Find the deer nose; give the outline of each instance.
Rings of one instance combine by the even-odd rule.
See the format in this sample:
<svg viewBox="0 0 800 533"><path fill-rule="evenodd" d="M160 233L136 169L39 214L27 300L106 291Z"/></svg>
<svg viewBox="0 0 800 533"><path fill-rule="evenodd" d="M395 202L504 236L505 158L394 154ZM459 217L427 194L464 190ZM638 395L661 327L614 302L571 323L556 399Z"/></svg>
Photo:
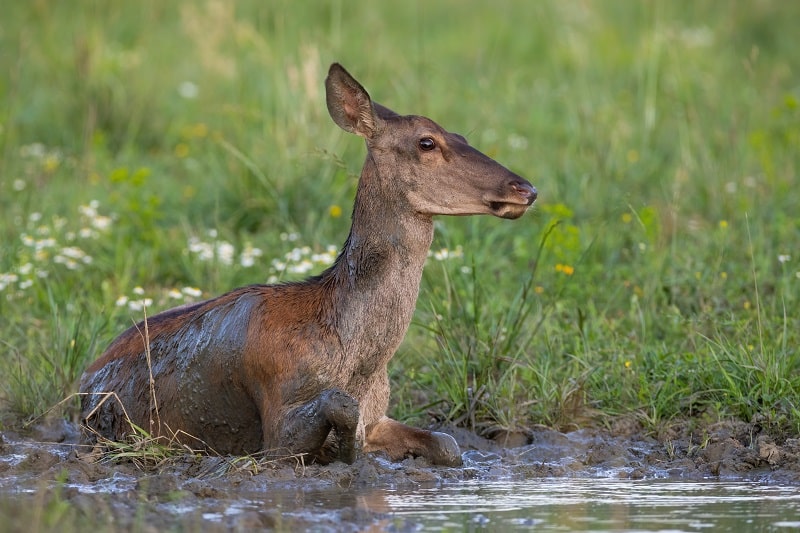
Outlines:
<svg viewBox="0 0 800 533"><path fill-rule="evenodd" d="M511 185L515 192L524 198L530 205L537 199L538 195L536 188L530 184L526 182L516 182Z"/></svg>

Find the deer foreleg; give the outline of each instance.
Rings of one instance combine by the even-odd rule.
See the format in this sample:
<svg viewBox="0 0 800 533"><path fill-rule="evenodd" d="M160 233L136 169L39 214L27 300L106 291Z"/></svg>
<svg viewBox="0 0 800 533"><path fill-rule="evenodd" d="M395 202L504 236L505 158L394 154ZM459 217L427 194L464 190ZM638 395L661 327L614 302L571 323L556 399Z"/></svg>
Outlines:
<svg viewBox="0 0 800 533"><path fill-rule="evenodd" d="M411 427L384 416L366 429L366 439L364 451L385 451L393 461L400 460L409 455L425 457L434 464L446 466L460 466L462 462L459 446L451 435L439 432L434 432Z"/></svg>
<svg viewBox="0 0 800 533"><path fill-rule="evenodd" d="M281 436L281 445L296 453L307 453L314 459L322 463L327 463L337 460L352 464L357 453L356 432L359 418L358 401L340 389L327 389L313 400L292 410L285 419Z"/></svg>

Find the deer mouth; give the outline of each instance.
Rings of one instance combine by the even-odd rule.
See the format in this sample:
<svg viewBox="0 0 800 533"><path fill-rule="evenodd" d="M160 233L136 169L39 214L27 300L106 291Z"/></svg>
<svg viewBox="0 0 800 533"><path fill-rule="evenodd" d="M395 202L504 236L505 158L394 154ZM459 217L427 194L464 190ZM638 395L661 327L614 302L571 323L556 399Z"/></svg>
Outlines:
<svg viewBox="0 0 800 533"><path fill-rule="evenodd" d="M521 217L534 202L538 195L536 188L526 182L517 182L510 185L511 191L505 198L498 200L488 200L487 205L494 216L507 219L515 219Z"/></svg>
<svg viewBox="0 0 800 533"><path fill-rule="evenodd" d="M521 217L527 210L531 204L504 202L490 202L489 207L491 211L491 214L500 218L509 219L515 219Z"/></svg>

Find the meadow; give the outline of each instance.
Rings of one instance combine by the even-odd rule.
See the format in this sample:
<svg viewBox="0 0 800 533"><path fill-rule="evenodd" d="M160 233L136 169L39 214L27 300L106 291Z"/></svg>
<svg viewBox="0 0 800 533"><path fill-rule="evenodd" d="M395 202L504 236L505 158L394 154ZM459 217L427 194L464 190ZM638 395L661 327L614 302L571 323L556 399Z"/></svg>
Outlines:
<svg viewBox="0 0 800 533"><path fill-rule="evenodd" d="M298 279L325 269L346 237L355 188L365 151L362 141L337 129L326 112L323 81L329 63L339 61L362 82L375 100L399 112L427 115L535 184L541 196L529 214L513 222L486 217L440 218L412 327L391 365L393 417L425 426L433 420L461 425L485 435L542 424L561 429L611 423L617 416L632 417L655 434L679 419L704 424L733 419L757 423L784 437L800 434L800 205L797 194L800 141L800 49L795 45L800 3L776 1L718 3L686 1L404 2L400 3L215 1L61 2L10 2L0 22L0 422L10 427L49 413L77 421L77 382L83 370L125 328L149 314L246 284Z"/></svg>

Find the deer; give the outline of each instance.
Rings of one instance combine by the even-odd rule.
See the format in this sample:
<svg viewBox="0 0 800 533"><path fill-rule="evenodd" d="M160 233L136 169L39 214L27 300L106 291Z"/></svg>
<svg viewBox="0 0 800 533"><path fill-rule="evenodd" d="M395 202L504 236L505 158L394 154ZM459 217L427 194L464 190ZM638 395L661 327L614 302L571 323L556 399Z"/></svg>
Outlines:
<svg viewBox="0 0 800 533"><path fill-rule="evenodd" d="M157 439L171 439L221 454L239 455L286 452L325 464L337 461L353 463L360 454L381 452L392 461L422 456L432 464L455 467L462 464L460 448L451 434L412 427L387 416L390 394L388 365L408 330L417 301L424 265L434 237L434 216L487 214L506 219L519 219L538 197L535 186L468 144L463 136L447 131L426 116L401 115L371 100L365 88L338 63L333 63L325 80L327 109L337 126L366 140L367 155L357 185L349 235L334 262L320 274L303 281L240 287L217 297L157 313L122 332L82 374L80 385L82 431L87 444L130 439L135 424Z"/></svg>

